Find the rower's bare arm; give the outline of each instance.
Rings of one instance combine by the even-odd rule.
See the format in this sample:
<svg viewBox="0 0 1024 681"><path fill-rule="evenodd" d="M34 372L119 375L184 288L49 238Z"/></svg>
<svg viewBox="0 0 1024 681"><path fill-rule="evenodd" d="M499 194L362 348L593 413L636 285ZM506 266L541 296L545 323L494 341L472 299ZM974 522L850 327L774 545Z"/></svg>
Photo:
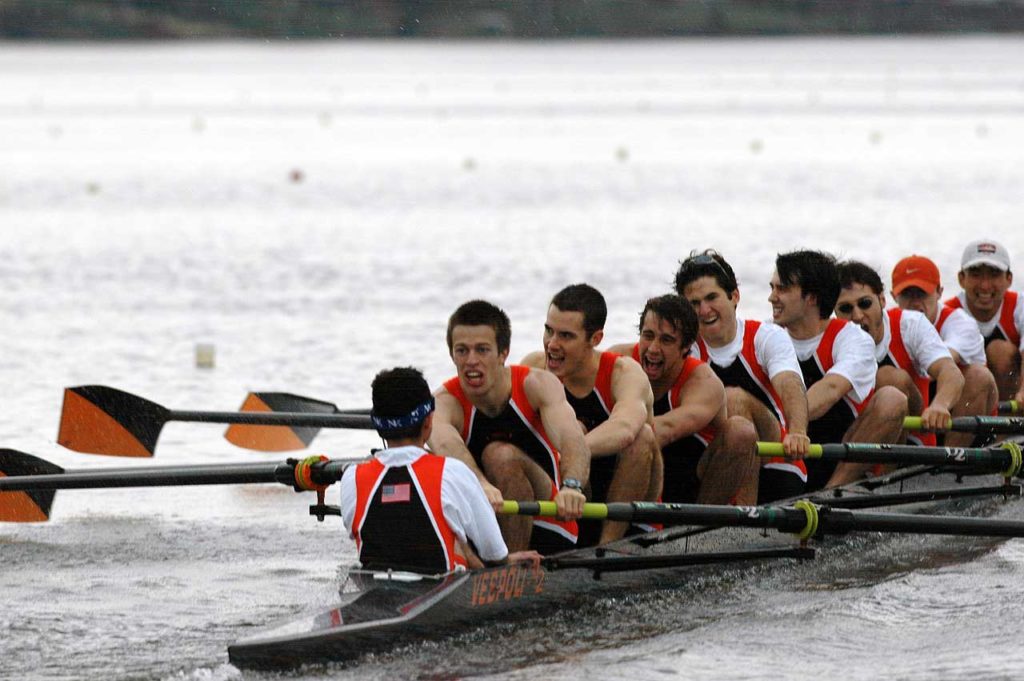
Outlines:
<svg viewBox="0 0 1024 681"><path fill-rule="evenodd" d="M724 385L708 366L702 364L694 369L694 373L686 383L680 396L680 406L660 416L655 417L655 433L660 447L664 447L673 442L698 432L712 424L723 425L727 416Z"/></svg>
<svg viewBox="0 0 1024 681"><path fill-rule="evenodd" d="M966 365L959 352L947 345L947 349L948 349L953 360L957 366L962 366Z"/></svg>
<svg viewBox="0 0 1024 681"><path fill-rule="evenodd" d="M852 389L853 385L847 378L837 374L827 374L824 378L818 381L807 390L808 419L812 421L821 417L847 393Z"/></svg>
<svg viewBox="0 0 1024 681"><path fill-rule="evenodd" d="M544 351L534 351L523 357L519 364L533 368L546 370L546 359Z"/></svg>
<svg viewBox="0 0 1024 681"><path fill-rule="evenodd" d="M458 400L442 387L435 395L435 409L431 433L428 443L430 450L438 454L454 458L467 465L480 482L489 503L497 509L503 501L503 495L486 477L462 439L463 416L462 407Z"/></svg>
<svg viewBox="0 0 1024 681"><path fill-rule="evenodd" d="M941 430L946 428L951 417L951 410L954 404L959 400L964 384L963 374L952 358L944 358L936 361L928 368L929 375L936 383L936 393L934 398L921 414L923 425L927 430Z"/></svg>
<svg viewBox="0 0 1024 681"><path fill-rule="evenodd" d="M622 343L611 346L607 351L618 354L628 359L632 359L632 351L635 343Z"/></svg>
<svg viewBox="0 0 1024 681"><path fill-rule="evenodd" d="M586 434L585 439L592 457L606 456L616 454L627 448L637 437L644 424L648 423L653 413L653 396L648 378L638 364L626 358L620 358L616 362L612 375L611 388L615 403L607 420Z"/></svg>
<svg viewBox="0 0 1024 681"><path fill-rule="evenodd" d="M786 418L787 433L783 440L783 449L787 456L799 458L806 456L810 442L807 435L808 419L808 404L807 393L801 376L791 371L782 371L771 379L773 387L778 394L782 403L782 408Z"/></svg>
<svg viewBox="0 0 1024 681"><path fill-rule="evenodd" d="M562 479L574 478L585 484L589 477L590 453L572 407L567 402L562 384L554 375L545 371L531 370L523 384L526 395L531 404L539 412L544 429L561 455L560 466ZM561 485L555 500L560 517L573 519L581 517L585 500L584 494Z"/></svg>

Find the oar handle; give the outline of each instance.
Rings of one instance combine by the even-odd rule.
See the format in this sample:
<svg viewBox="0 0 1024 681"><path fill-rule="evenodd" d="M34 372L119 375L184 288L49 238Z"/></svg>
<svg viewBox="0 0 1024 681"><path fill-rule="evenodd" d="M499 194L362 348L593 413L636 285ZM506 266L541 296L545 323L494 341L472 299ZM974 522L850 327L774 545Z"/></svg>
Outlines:
<svg viewBox="0 0 1024 681"><path fill-rule="evenodd" d="M557 507L554 501L537 501L529 502L505 500L501 513L507 515L531 515L549 517L557 516ZM603 519L608 517L608 505L599 503L585 503L582 517L586 519Z"/></svg>
<svg viewBox="0 0 1024 681"><path fill-rule="evenodd" d="M757 452L760 457L786 457L782 443L772 442L757 442ZM817 444L810 444L805 458L822 458L823 454L823 445Z"/></svg>
<svg viewBox="0 0 1024 681"><path fill-rule="evenodd" d="M904 418L903 425L904 429L912 431L921 431L925 430L922 417L918 416L908 416ZM949 430L953 429L954 422L953 419L949 419L946 424L944 430Z"/></svg>
<svg viewBox="0 0 1024 681"><path fill-rule="evenodd" d="M1002 401L998 403L998 413L1002 414L1017 415L1024 413L1024 405L1020 402L1016 400L1010 400L1006 401Z"/></svg>

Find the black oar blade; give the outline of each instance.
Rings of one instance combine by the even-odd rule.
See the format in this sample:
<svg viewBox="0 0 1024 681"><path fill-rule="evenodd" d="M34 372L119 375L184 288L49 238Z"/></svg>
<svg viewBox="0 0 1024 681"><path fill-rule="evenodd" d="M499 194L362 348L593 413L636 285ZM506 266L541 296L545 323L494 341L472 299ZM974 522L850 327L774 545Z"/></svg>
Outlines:
<svg viewBox="0 0 1024 681"><path fill-rule="evenodd" d="M84 453L137 457L152 457L159 435L168 418L169 410L145 399L110 387L94 385L66 388L57 443L67 448Z"/></svg>
<svg viewBox="0 0 1024 681"><path fill-rule="evenodd" d="M48 520L55 492L50 490L0 492L0 522L40 522ZM44 460L16 450L0 449L0 478L5 477L62 473L63 469Z"/></svg>
<svg viewBox="0 0 1024 681"><path fill-rule="evenodd" d="M319 428L311 427L277 426L268 426L241 424L233 424L225 431L225 438L237 446L248 449L262 451L293 451L307 448L319 432ZM336 406L331 403L288 393L270 392L255 392L248 395L239 410L253 412L277 412L334 414L337 410Z"/></svg>

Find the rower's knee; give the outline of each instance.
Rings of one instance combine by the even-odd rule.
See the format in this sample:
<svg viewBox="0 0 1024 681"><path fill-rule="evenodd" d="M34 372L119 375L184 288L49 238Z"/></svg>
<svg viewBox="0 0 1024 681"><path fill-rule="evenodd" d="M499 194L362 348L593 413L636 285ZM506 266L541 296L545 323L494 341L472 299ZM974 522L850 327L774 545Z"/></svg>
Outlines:
<svg viewBox="0 0 1024 681"><path fill-rule="evenodd" d="M880 419L891 420L901 420L908 414L908 399L906 394L894 386L888 385L877 389L869 404L869 408L872 415Z"/></svg>
<svg viewBox="0 0 1024 681"><path fill-rule="evenodd" d="M986 349L986 354L987 362L992 374L997 375L1001 375L1013 373L1017 373L1020 368L1021 355L1018 349L1012 344L1004 340L996 340L989 343Z"/></svg>
<svg viewBox="0 0 1024 681"><path fill-rule="evenodd" d="M964 379L964 388L962 394L964 413L972 415L988 415L995 407L998 397L998 388L994 376L987 366L979 364L971 364L961 368Z"/></svg>
<svg viewBox="0 0 1024 681"><path fill-rule="evenodd" d="M519 468L519 449L507 442L492 442L485 447L481 455L481 462L483 471L488 478L492 480L504 476L514 467Z"/></svg>
<svg viewBox="0 0 1024 681"><path fill-rule="evenodd" d="M757 431L753 423L749 420L740 416L731 416L727 419L723 434L723 447L726 451L741 455L749 454L753 455L757 440Z"/></svg>
<svg viewBox="0 0 1024 681"><path fill-rule="evenodd" d="M884 366L877 369L876 382L876 390L889 386L895 388L905 395L909 402L913 402L915 398L919 403L921 399L920 392L908 372L897 367L891 366Z"/></svg>

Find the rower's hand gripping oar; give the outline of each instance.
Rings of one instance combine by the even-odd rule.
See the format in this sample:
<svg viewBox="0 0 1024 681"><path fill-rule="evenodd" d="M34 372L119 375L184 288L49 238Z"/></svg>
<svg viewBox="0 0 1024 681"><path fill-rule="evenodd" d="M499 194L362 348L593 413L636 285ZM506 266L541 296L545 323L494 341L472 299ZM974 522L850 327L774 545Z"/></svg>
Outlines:
<svg viewBox="0 0 1024 681"><path fill-rule="evenodd" d="M229 412L172 410L132 394L106 386L92 385L65 389L58 439L59 444L78 452L135 457L149 457L153 455L160 432L167 421L260 425L271 431L275 444L292 443L287 449L300 449L306 446L302 436L295 433L301 429L336 428L374 429L369 415L364 413L351 414L337 413L337 409L298 413L269 411Z"/></svg>
<svg viewBox="0 0 1024 681"><path fill-rule="evenodd" d="M991 434L1024 434L1024 417L988 416L951 417L944 431ZM925 430L922 418L918 416L909 416L904 418L904 428L913 431L920 431Z"/></svg>
<svg viewBox="0 0 1024 681"><path fill-rule="evenodd" d="M996 446L984 448L922 447L917 446L892 444L854 443L830 444L811 444L806 458L876 464L932 465L968 468L997 473L1008 479L1019 475L1022 468L1022 450L1019 444L1012 442L1003 442ZM781 443L767 442L757 442L757 454L763 457L785 456Z"/></svg>
<svg viewBox="0 0 1024 681"><path fill-rule="evenodd" d="M820 506L804 500L789 506L763 506L749 507L643 502L598 504L586 503L582 518L606 519L618 521L674 523L712 527L738 526L742 527L771 528L798 535L801 540L828 534L844 534L851 531L870 531L973 536L1024 537L1024 521L894 513L873 513ZM525 502L506 501L502 513L537 516L553 516L558 513L553 501Z"/></svg>
<svg viewBox="0 0 1024 681"><path fill-rule="evenodd" d="M284 428L277 426L254 425L239 423L230 425L223 437L237 446L248 449L263 451L290 451L307 448L319 432L319 427L300 427ZM274 392L250 392L239 409L243 412L275 412L354 415L369 417L370 409L341 410L332 403L290 393Z"/></svg>
<svg viewBox="0 0 1024 681"><path fill-rule="evenodd" d="M291 486L297 491L317 491L318 504L310 509L321 521L324 514L333 514L323 503L323 492L330 484L339 481L346 467L362 460L329 460L319 455L300 460L290 459L284 462L127 467L66 470L42 459L16 450L0 449L0 522L35 522L48 520L55 490L198 485L275 483Z"/></svg>

